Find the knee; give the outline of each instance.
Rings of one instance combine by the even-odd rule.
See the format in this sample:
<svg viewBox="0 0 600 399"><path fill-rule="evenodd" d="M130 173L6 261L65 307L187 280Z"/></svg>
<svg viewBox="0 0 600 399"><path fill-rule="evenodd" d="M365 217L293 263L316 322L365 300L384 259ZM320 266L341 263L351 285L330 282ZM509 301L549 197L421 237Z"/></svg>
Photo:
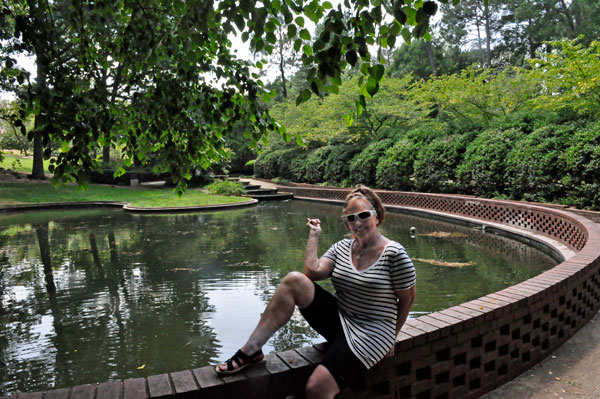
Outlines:
<svg viewBox="0 0 600 399"><path fill-rule="evenodd" d="M284 278L282 281L283 284L294 287L306 282L308 279L305 274L295 271L291 272L289 272Z"/></svg>
<svg viewBox="0 0 600 399"><path fill-rule="evenodd" d="M308 399L314 399L322 397L323 391L323 390L319 383L313 379L309 379L305 387L305 397Z"/></svg>

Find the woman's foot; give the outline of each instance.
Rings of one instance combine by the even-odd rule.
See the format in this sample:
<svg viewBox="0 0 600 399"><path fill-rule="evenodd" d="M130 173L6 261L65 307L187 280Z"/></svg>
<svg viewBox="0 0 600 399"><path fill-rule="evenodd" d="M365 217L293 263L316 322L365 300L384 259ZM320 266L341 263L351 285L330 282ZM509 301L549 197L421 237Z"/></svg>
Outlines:
<svg viewBox="0 0 600 399"><path fill-rule="evenodd" d="M250 365L259 363L264 360L264 355L261 349L251 355L247 355L240 349L229 359L225 362L215 367L215 371L217 374L222 376L235 374Z"/></svg>

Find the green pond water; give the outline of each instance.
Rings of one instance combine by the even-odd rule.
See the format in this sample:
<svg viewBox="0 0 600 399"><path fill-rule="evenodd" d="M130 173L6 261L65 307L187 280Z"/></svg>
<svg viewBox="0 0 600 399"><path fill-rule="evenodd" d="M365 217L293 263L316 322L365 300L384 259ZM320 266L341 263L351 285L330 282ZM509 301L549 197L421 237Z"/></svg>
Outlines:
<svg viewBox="0 0 600 399"><path fill-rule="evenodd" d="M20 213L0 215L0 395L151 375L205 366L228 358L244 341L257 322L259 315L285 274L303 268L303 257L308 231L305 225L307 217L321 218L323 230L320 242L320 254L347 233L341 222L341 206L303 201L287 201L228 211L163 215L140 215L105 209ZM534 276L556 264L549 256L518 242L470 228L389 212L381 229L386 236L404 245L417 267L418 293L410 318L440 310L501 289ZM286 350L322 340L304 321L298 312L291 321L267 343L265 352ZM460 268L437 265L431 261L474 263ZM411 237L410 227L415 227L417 234ZM325 281L324 286L331 291L331 282Z"/></svg>

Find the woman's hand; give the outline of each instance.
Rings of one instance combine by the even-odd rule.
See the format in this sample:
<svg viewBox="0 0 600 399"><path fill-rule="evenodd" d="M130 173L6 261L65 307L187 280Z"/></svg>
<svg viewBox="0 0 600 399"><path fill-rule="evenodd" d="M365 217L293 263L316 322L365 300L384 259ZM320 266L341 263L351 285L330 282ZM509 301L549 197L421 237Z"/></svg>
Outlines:
<svg viewBox="0 0 600 399"><path fill-rule="evenodd" d="M321 223L319 219L312 219L308 218L307 221L307 227L309 227L310 231L310 233L314 233L318 235L320 235L321 231Z"/></svg>
<svg viewBox="0 0 600 399"><path fill-rule="evenodd" d="M394 344L391 348L389 352L383 357L386 359L393 358L395 355L395 349L396 347L395 342Z"/></svg>

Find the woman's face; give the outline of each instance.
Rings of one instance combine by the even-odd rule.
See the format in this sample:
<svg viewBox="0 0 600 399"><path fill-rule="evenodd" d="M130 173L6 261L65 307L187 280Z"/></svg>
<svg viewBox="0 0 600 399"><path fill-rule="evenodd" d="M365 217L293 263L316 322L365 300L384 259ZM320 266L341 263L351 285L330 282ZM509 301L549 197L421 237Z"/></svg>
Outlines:
<svg viewBox="0 0 600 399"><path fill-rule="evenodd" d="M356 217L354 222L344 221L353 235L360 236L365 236L373 232L377 228L379 221L376 214L366 219L363 219ZM358 197L349 202L344 211L344 215L355 214L362 212L374 210L373 206L366 199Z"/></svg>

